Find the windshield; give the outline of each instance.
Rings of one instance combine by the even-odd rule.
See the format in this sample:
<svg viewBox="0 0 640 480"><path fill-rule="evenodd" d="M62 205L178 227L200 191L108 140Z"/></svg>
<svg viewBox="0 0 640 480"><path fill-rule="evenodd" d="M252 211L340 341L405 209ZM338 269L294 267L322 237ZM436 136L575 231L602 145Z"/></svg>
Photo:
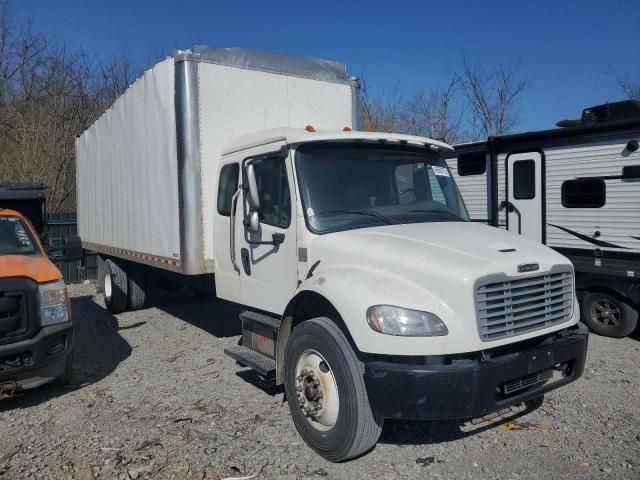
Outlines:
<svg viewBox="0 0 640 480"><path fill-rule="evenodd" d="M432 152L402 147L308 144L297 151L297 167L307 222L312 231L320 233L379 225L410 223L468 221L469 217L465 206L443 158Z"/></svg>
<svg viewBox="0 0 640 480"><path fill-rule="evenodd" d="M0 255L19 255L32 254L36 253L36 248L29 231L19 218L15 216L0 216Z"/></svg>

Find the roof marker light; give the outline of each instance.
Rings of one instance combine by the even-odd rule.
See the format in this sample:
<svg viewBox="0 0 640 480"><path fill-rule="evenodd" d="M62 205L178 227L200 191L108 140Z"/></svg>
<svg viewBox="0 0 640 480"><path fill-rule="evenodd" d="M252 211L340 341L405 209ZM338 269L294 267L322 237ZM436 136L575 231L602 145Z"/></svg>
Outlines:
<svg viewBox="0 0 640 480"><path fill-rule="evenodd" d="M306 131L309 132L313 133L317 131L316 130L312 125L307 125L305 128Z"/></svg>
<svg viewBox="0 0 640 480"><path fill-rule="evenodd" d="M346 126L341 130L344 132L349 132L353 130L350 127Z"/></svg>

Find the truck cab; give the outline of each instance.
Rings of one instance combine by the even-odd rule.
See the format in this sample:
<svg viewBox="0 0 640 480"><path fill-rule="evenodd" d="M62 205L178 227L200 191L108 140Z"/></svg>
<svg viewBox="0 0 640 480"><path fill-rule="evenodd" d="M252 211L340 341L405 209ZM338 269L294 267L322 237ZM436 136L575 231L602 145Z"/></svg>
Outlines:
<svg viewBox="0 0 640 480"><path fill-rule="evenodd" d="M42 210L44 191L42 187L12 185L0 187L0 399L9 397L18 392L37 387L56 379L63 383L71 381L74 332L70 300L61 272L50 259L40 240L40 236L34 225L43 226ZM81 248L77 240L71 240L64 252L67 259L77 259L81 253ZM29 214L30 218L15 209L3 208L3 205L21 209Z"/></svg>
<svg viewBox="0 0 640 480"><path fill-rule="evenodd" d="M310 446L332 461L350 458L377 439L384 418L427 420L476 417L532 398L579 378L584 368L587 335L579 319L571 261L550 249L512 234L472 222L444 159L453 148L432 139L394 134L346 131L316 131L311 125L306 129L275 129L233 140L220 161L214 230L229 233L228 241L218 238L214 242L217 296L253 307L254 312L243 315L243 345L225 350L234 359L284 384L295 425Z"/></svg>

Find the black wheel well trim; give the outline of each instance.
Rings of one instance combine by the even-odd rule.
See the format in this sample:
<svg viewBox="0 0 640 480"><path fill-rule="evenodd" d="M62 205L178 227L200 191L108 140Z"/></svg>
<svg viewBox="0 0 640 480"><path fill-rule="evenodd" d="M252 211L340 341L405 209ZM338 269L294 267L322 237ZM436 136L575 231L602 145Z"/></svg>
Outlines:
<svg viewBox="0 0 640 480"><path fill-rule="evenodd" d="M607 294L619 300L635 306L639 305L622 292L614 287L603 285L599 285L595 284L588 287L578 289L582 293L581 297L579 294L580 302L582 302L585 296L591 293L598 293Z"/></svg>
<svg viewBox="0 0 640 480"><path fill-rule="evenodd" d="M331 301L321 294L312 290L303 290L296 294L289 302L282 316L282 321L278 332L278 336L276 346L276 385L282 385L284 382L284 355L286 346L290 335L296 326L305 321L320 317L324 317L328 318L338 326L347 339L359 359L363 356L357 347L341 315L338 310Z"/></svg>

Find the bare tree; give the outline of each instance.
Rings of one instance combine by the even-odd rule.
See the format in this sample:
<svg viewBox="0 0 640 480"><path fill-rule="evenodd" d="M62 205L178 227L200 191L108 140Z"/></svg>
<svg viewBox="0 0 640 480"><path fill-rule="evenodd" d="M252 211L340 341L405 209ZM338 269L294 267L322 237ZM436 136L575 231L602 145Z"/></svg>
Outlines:
<svg viewBox="0 0 640 480"><path fill-rule="evenodd" d="M518 100L527 86L527 80L519 76L514 65L501 66L489 71L484 68L472 65L467 58L463 57L458 78L469 105L472 115L469 123L471 136L475 138L504 134L509 132L517 122L517 114L515 108Z"/></svg>
<svg viewBox="0 0 640 480"><path fill-rule="evenodd" d="M6 1L0 4L0 180L42 182L47 186L48 208L52 211L67 211L75 209L75 137L93 123L133 80L132 67L125 57L102 62L80 51L70 51L65 44L34 32L28 23L20 28L13 28Z"/></svg>
<svg viewBox="0 0 640 480"><path fill-rule="evenodd" d="M412 134L424 136L452 143L462 140L463 112L457 105L457 97L460 87L460 78L454 77L444 89L434 88L424 88L417 91L407 102L404 115L404 124Z"/></svg>
<svg viewBox="0 0 640 480"><path fill-rule="evenodd" d="M633 100L640 101L640 81L635 81L629 76L624 76L616 75L616 78L619 85L624 92L628 99Z"/></svg>
<svg viewBox="0 0 640 480"><path fill-rule="evenodd" d="M405 121L405 99L397 83L393 89L385 91L382 96L372 96L364 80L361 80L360 122L362 130L367 131L396 132L400 133L404 132L406 128Z"/></svg>
<svg viewBox="0 0 640 480"><path fill-rule="evenodd" d="M526 79L518 74L517 68L512 65L502 66L489 70L471 65L467 59L463 57L460 71L453 74L444 88L436 86L424 87L415 91L412 95L407 96L397 87L381 96L372 96L363 82L361 101L361 125L364 130L390 131L420 135L455 143L508 133L517 123L517 104L527 85Z"/></svg>

